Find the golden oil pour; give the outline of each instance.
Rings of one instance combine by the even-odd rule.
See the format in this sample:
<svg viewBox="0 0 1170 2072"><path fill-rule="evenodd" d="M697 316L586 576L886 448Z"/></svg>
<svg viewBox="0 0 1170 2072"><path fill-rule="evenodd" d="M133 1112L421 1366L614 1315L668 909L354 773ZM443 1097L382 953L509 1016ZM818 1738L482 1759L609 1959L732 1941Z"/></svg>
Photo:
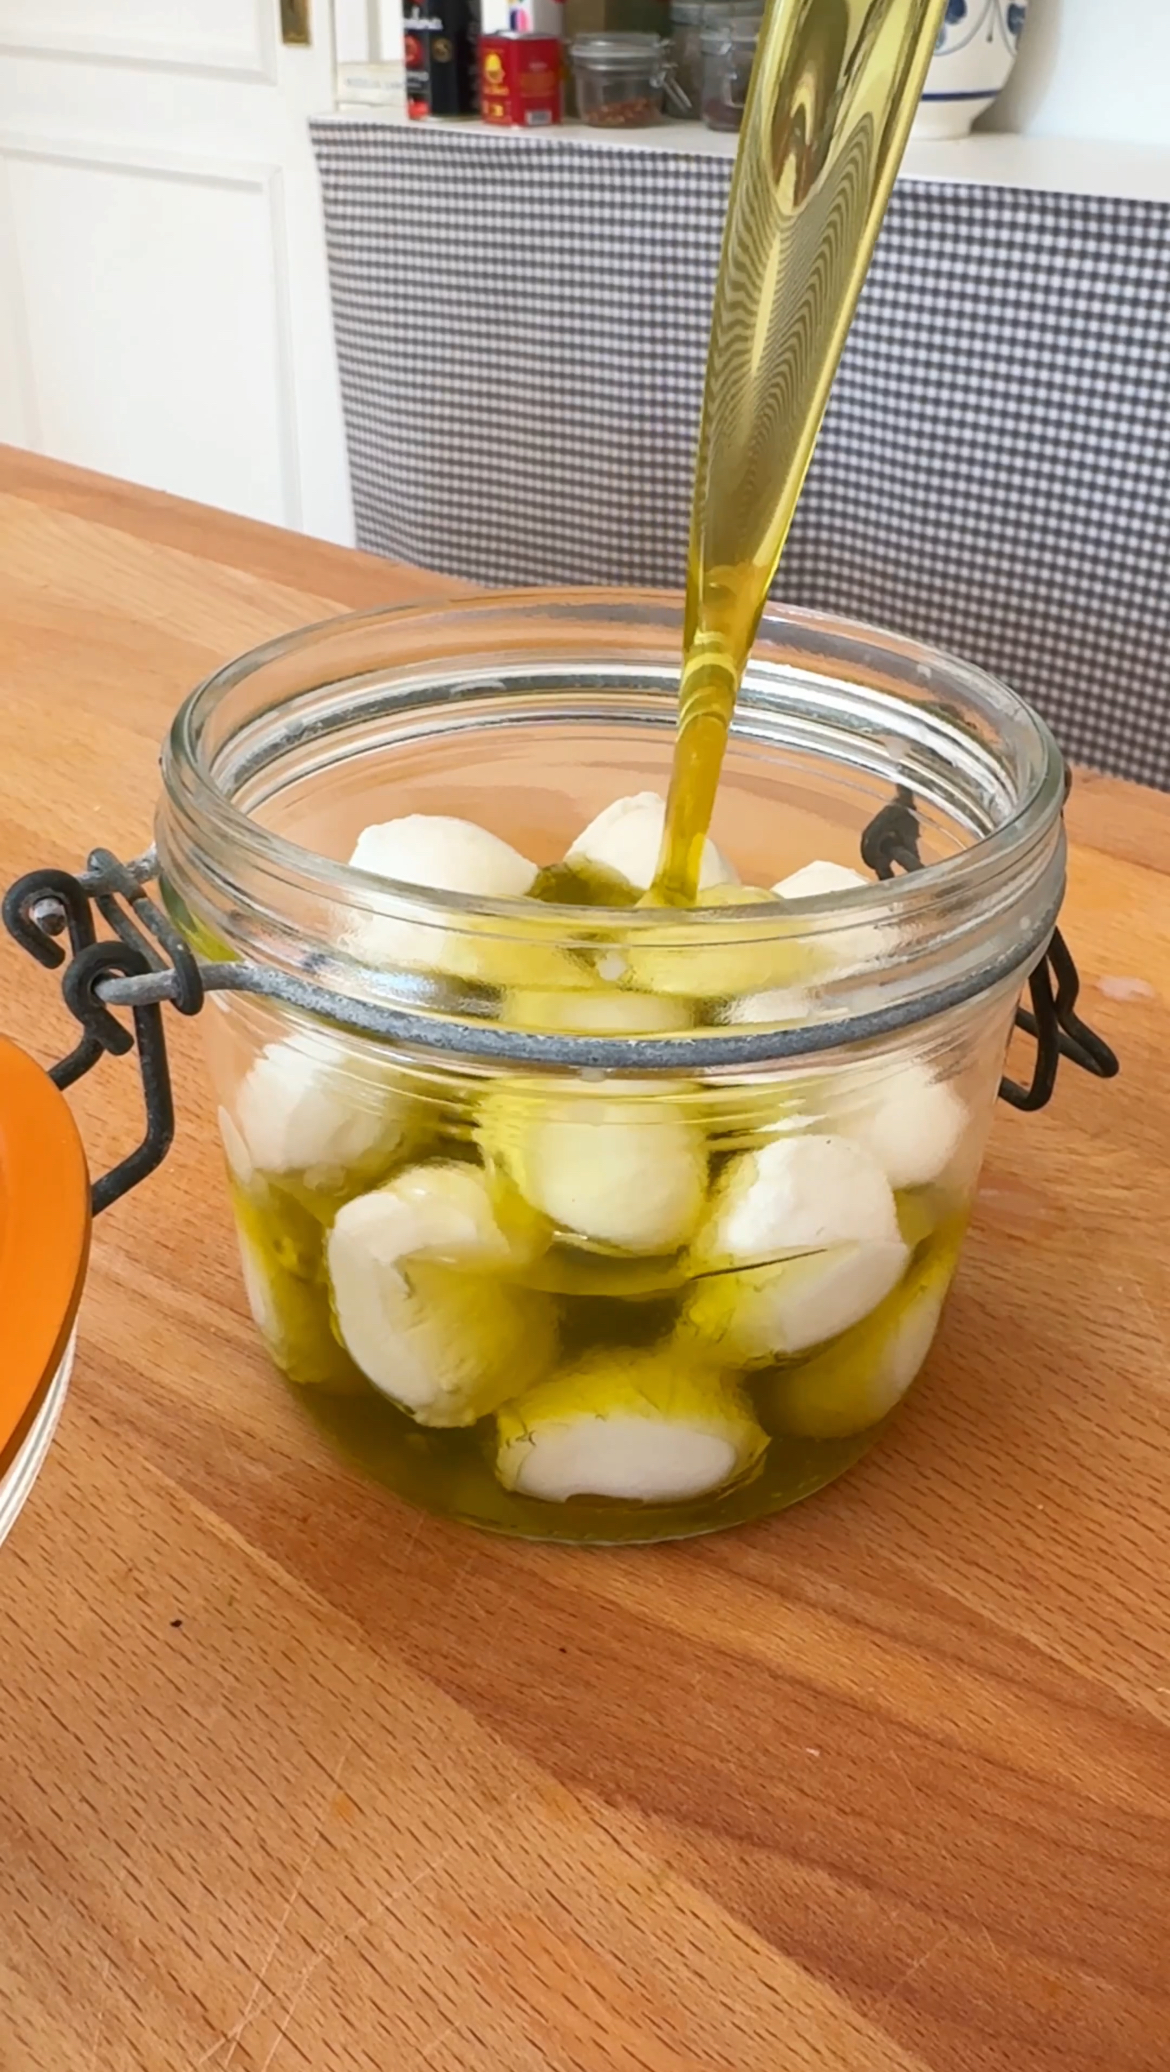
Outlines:
<svg viewBox="0 0 1170 2072"><path fill-rule="evenodd" d="M836 369L941 24L947 0L772 0L761 35L732 184L711 331L693 496L678 729L663 846L653 898L673 904L692 902L737 692L803 483Z"/></svg>

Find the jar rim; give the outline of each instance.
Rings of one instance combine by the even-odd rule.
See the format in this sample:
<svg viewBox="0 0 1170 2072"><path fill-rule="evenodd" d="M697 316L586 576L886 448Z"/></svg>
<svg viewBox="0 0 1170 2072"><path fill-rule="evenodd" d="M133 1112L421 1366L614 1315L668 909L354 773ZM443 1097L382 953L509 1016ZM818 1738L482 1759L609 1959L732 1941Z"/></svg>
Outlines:
<svg viewBox="0 0 1170 2072"><path fill-rule="evenodd" d="M657 35L640 32L591 32L574 37L569 47L570 58L575 65L601 72L633 74L649 77L659 70L668 50L668 44Z"/></svg>
<svg viewBox="0 0 1170 2072"><path fill-rule="evenodd" d="M757 48L762 28L762 16L731 17L721 23L704 25L700 31L700 47L705 54L717 54L733 48Z"/></svg>
<svg viewBox="0 0 1170 2072"><path fill-rule="evenodd" d="M314 649L338 649L329 683L358 681L344 675L346 646L355 654L377 642L384 672L392 670L396 641L434 652L433 682L459 655L511 656L506 632L520 623L636 627L677 641L682 623L681 598L665 591L548 588L466 593L447 604L414 604L331 618L268 642L217 671L194 690L178 710L163 751L164 795L157 834L164 873L182 891L181 854L197 852L228 913L240 910L240 876L254 871L277 905L284 893L377 916L407 917L441 929L493 921L528 943L561 929L600 937L616 928L647 945L664 926L664 911L623 906L587 907L447 892L394 882L307 849L261 824L227 795L208 754L208 730L227 700L257 672L308 661ZM861 687L844 673L850 657L870 652L914 671L919 680L959 686L1001 744L1011 747L1014 793L1001 821L966 846L915 873L837 893L823 893L777 902L669 911L669 929L689 931L695 942L734 941L755 926L772 938L823 935L895 916L903 930L985 902L1001 918L1030 874L1033 919L1052 909L1050 877L1063 799L1063 759L1045 722L1001 682L973 665L909 638L822 613L771 605L764 615L744 686L753 683L761 643L788 642L795 654L808 651L807 673L862 696ZM966 924L963 954L976 954L971 929ZM542 655L538 640L519 651L532 659ZM373 973L370 984L384 996L385 978Z"/></svg>
<svg viewBox="0 0 1170 2072"><path fill-rule="evenodd" d="M664 39L654 32L623 31L583 31L574 36L570 47L572 51L590 55L614 53L626 56L656 53L664 47Z"/></svg>
<svg viewBox="0 0 1170 2072"><path fill-rule="evenodd" d="M734 19L762 19L760 0L674 0L671 9L671 23L683 26L708 25L717 26Z"/></svg>

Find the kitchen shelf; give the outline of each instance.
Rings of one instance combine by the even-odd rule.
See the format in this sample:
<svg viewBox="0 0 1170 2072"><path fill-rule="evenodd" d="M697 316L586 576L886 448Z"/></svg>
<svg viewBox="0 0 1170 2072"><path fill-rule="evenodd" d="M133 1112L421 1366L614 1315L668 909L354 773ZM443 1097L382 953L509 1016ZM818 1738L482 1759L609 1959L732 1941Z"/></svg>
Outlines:
<svg viewBox="0 0 1170 2072"><path fill-rule="evenodd" d="M1170 203L1170 151L1080 140L1066 140L986 132L953 142L910 142L900 173L901 179L1022 188ZM495 139L505 147L521 138L548 147L559 145L606 151L617 150L731 159L735 154L738 138L695 124L671 122L641 130L596 129L573 121L548 130L515 131L499 129L474 119L409 124L367 107L340 108L331 119L339 122L388 121L417 132Z"/></svg>

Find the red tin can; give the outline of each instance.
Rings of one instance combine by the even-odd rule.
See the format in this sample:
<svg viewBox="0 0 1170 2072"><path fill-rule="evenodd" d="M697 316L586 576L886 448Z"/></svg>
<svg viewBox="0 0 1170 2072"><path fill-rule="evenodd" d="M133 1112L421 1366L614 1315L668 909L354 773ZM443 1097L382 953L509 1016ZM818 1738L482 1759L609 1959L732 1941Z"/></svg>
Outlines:
<svg viewBox="0 0 1170 2072"><path fill-rule="evenodd" d="M484 121L499 126L542 127L561 122L562 55L560 41L553 36L507 32L481 35L480 55L481 114Z"/></svg>

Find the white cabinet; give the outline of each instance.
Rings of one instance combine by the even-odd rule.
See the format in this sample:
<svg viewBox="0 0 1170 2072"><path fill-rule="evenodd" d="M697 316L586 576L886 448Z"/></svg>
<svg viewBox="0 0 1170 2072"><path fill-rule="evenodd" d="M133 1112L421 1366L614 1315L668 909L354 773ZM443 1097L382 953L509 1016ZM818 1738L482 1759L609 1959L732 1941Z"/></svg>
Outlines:
<svg viewBox="0 0 1170 2072"><path fill-rule="evenodd" d="M312 0L312 44L304 49L280 43L279 0L35 0L0 0L0 439L328 538L349 541L352 528L321 219L306 119L329 106L333 89L329 0Z"/></svg>

